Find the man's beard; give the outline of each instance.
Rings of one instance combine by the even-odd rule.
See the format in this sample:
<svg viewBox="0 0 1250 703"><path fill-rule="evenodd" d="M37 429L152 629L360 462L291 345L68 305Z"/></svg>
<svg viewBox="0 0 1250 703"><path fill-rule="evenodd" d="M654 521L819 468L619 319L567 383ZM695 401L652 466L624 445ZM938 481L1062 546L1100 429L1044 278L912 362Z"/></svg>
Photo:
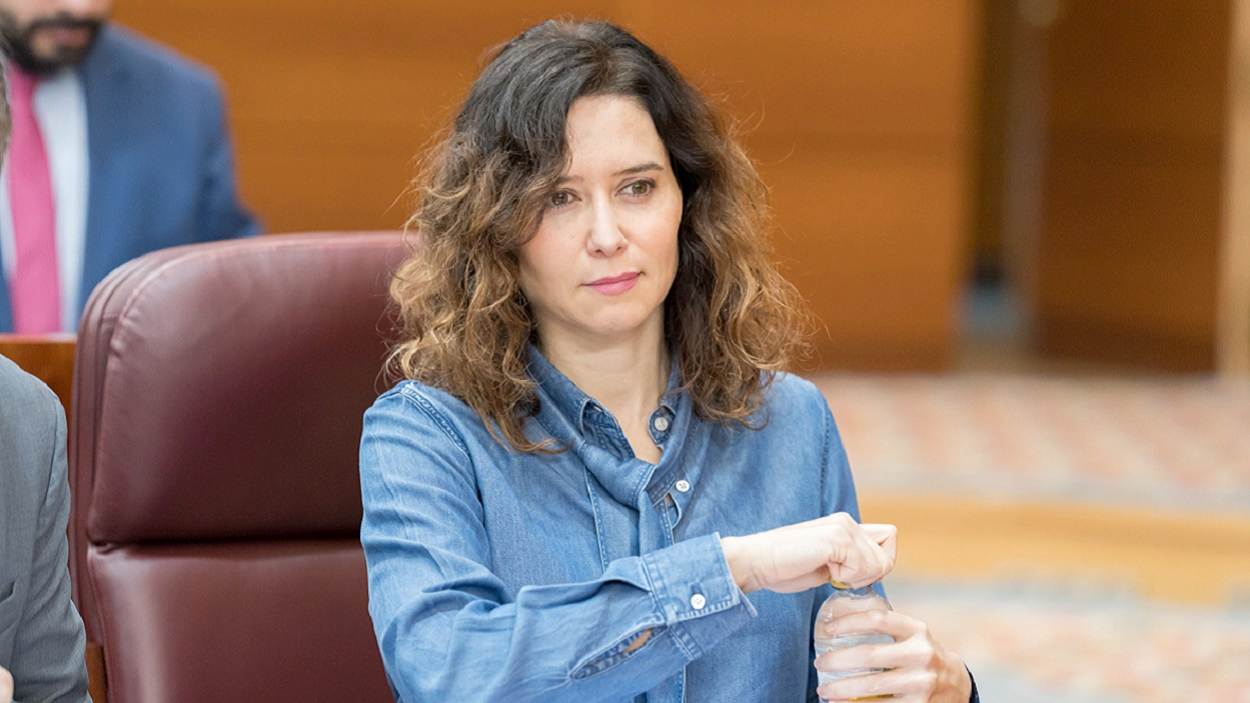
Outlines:
<svg viewBox="0 0 1250 703"><path fill-rule="evenodd" d="M3 41L6 56L22 70L35 75L48 75L65 67L74 66L83 60L95 42L103 25L103 20L92 18L78 18L64 13L36 19L24 28L18 26L16 21L9 12L0 10L0 37ZM80 46L58 48L52 57L43 57L35 55L32 49L35 32L54 28L75 29L86 29L89 33L88 41Z"/></svg>

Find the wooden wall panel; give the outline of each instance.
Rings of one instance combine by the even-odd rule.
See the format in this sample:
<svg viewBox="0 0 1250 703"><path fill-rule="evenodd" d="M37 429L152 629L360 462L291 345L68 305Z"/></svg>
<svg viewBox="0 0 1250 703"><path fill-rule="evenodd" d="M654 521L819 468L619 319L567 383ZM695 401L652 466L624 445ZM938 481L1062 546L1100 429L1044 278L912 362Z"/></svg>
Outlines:
<svg viewBox="0 0 1250 703"><path fill-rule="evenodd" d="M1227 0L1196 2L1151 0L1126 13L1121 3L1093 0L1066 4L1049 37L1049 95L1042 234L1039 244L1035 317L1040 348L1056 354L1139 364L1160 369L1207 370L1213 368L1224 143L1229 11Z"/></svg>
<svg viewBox="0 0 1250 703"><path fill-rule="evenodd" d="M682 4L666 9L663 22L647 24L642 32L711 93L724 96L731 112L749 128L745 141L772 190L778 230L775 236L778 257L824 326L817 335L817 368L935 369L949 364L968 233L971 130L977 18L974 3L940 2L876 3L814 2L806 3L735 3L732 11L709 13L706 8Z"/></svg>
<svg viewBox="0 0 1250 703"><path fill-rule="evenodd" d="M272 232L330 229L382 229L400 226L408 215L408 201L397 202L412 176L414 157L435 131L447 121L475 75L485 51L541 18L576 11L603 15L614 3L501 1L475 7L466 4L377 0L355 2L276 0L129 0L118 4L116 19L214 68L226 84L243 192Z"/></svg>
<svg viewBox="0 0 1250 703"><path fill-rule="evenodd" d="M1220 371L1231 376L1250 377L1250 0L1234 0L1229 80L1228 131L1225 166L1225 196L1221 251L1222 267L1218 340L1218 359Z"/></svg>
<svg viewBox="0 0 1250 703"><path fill-rule="evenodd" d="M486 50L540 19L561 14L605 17L621 22L675 61L686 74L717 97L747 130L745 141L774 191L779 258L828 331L816 335L819 368L941 368L949 361L968 216L968 163L977 4L971 1L913 0L904 3L806 2L775 4L636 1L441 3L382 0L342 3L325 0L129 0L118 4L117 19L215 68L227 83L243 191L271 231L392 228L405 221L411 201L402 195L413 170L414 155L448 119L479 69Z"/></svg>
<svg viewBox="0 0 1250 703"><path fill-rule="evenodd" d="M24 335L0 334L0 355L5 356L28 373L43 381L57 396L65 410L68 418L72 409L72 387L76 344L74 336L69 334L39 335Z"/></svg>

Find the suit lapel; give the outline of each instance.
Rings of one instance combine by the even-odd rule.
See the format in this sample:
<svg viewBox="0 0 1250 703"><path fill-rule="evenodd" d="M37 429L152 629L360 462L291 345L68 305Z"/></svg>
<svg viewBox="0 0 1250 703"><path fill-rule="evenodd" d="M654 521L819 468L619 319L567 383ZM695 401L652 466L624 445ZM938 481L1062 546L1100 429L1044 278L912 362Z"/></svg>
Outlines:
<svg viewBox="0 0 1250 703"><path fill-rule="evenodd" d="M114 252L123 245L118 239L124 232L124 224L120 220L126 211L125 195L117 191L118 184L124 183L124 130L128 113L127 98L130 76L118 54L120 49L110 29L105 27L92 51L81 67L87 115L88 153L88 186L87 223L83 257L83 276L78 303L81 310L91 292L88 282L102 280L111 262L118 259Z"/></svg>
<svg viewBox="0 0 1250 703"><path fill-rule="evenodd" d="M9 295L9 285L3 274L2 262L0 262L0 332L10 331L13 330L13 324L11 307Z"/></svg>

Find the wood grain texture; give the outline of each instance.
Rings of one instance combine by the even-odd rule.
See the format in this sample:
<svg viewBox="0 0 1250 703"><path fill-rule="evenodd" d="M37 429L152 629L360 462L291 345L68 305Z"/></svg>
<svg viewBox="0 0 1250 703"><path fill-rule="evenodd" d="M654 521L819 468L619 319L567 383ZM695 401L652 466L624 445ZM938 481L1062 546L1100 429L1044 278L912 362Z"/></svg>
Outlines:
<svg viewBox="0 0 1250 703"><path fill-rule="evenodd" d="M689 77L715 97L744 129L744 141L774 191L777 255L821 321L814 368L943 368L951 356L956 290L963 275L968 213L977 2L920 0L905 3L805 2L767 5L736 0L726 3L620 2L616 1L445 3L369 0L358 3L226 0L128 0L117 7L118 20L216 69L227 88L243 193L271 231L391 228L405 221L412 201L403 194L413 171L414 157L453 113L489 50L535 21L558 15L608 18L622 23L671 58Z"/></svg>
<svg viewBox="0 0 1250 703"><path fill-rule="evenodd" d="M1110 583L1129 583L1142 597L1180 603L1223 604L1250 585L1250 523L1244 514L1200 514L1089 504L994 501L941 496L915 496L865 492L860 499L864 521L896 524L900 535L897 576L960 583L975 583L1008 577L1022 583L1033 577L1044 583L1061 583L1066 579L1082 582L1104 580Z"/></svg>
<svg viewBox="0 0 1250 703"><path fill-rule="evenodd" d="M1224 212L1221 255L1222 265L1218 330L1218 356L1220 372L1233 376L1250 377L1250 0L1234 0L1234 20L1230 53L1228 116L1228 134L1225 169Z"/></svg>
<svg viewBox="0 0 1250 703"><path fill-rule="evenodd" d="M74 335L65 334L49 335L22 335L0 334L0 355L7 357L28 373L43 381L58 397L68 417L71 409L74 362L76 344Z"/></svg>
<svg viewBox="0 0 1250 703"><path fill-rule="evenodd" d="M1229 3L1225 0L1182 2L1151 0L1130 13L1111 0L1067 3L1049 34L1043 229L1038 248L1036 304L1037 339L1042 350L1059 355L1132 363L1160 369L1200 371L1213 369L1226 114Z"/></svg>
<svg viewBox="0 0 1250 703"><path fill-rule="evenodd" d="M103 649L97 642L87 642L86 647L86 666L88 677L88 692L92 701L98 701L102 703L107 702L107 673Z"/></svg>

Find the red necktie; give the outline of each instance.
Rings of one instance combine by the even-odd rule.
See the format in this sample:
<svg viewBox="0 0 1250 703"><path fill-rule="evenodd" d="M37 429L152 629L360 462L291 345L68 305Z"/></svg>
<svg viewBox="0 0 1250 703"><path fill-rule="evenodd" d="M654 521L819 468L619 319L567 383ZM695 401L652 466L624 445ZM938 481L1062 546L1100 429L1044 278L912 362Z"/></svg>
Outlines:
<svg viewBox="0 0 1250 703"><path fill-rule="evenodd" d="M42 135L33 110L33 97L38 79L10 65L7 69L12 120L12 129L8 155L8 189L15 241L14 277L10 284L14 329L17 333L37 334L60 331L61 327L60 296L56 246L55 207L48 159Z"/></svg>

